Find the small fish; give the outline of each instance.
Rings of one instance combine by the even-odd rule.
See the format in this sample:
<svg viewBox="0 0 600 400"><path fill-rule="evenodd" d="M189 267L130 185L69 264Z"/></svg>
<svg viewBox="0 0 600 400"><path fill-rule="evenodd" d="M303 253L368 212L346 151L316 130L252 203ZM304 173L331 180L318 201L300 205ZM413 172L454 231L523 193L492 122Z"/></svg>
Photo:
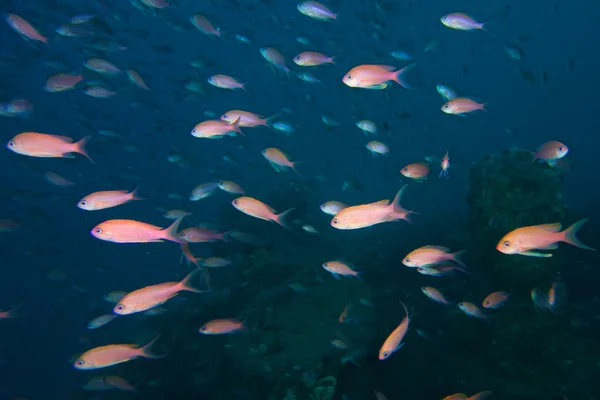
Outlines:
<svg viewBox="0 0 600 400"><path fill-rule="evenodd" d="M539 289L535 288L536 289L532 289L530 293L533 304L536 311L538 311L541 309L545 309L550 310L551 308L550 304L548 304L548 297L543 295Z"/></svg>
<svg viewBox="0 0 600 400"><path fill-rule="evenodd" d="M332 12L331 10L324 5L318 2L314 1L306 1L297 5L297 8L302 14L317 20L326 21L337 20L337 14Z"/></svg>
<svg viewBox="0 0 600 400"><path fill-rule="evenodd" d="M408 330L410 321L409 314L407 309L403 302L401 303L405 310L406 314L404 318L398 326L387 338L383 344L379 351L379 360L384 360L388 358L395 352L400 349L404 345L402 341Z"/></svg>
<svg viewBox="0 0 600 400"><path fill-rule="evenodd" d="M190 273L180 282L167 282L149 286L139 289L133 291L124 296L113 308L114 313L120 315L128 315L148 310L161 305L177 295L182 291L190 291L196 293L201 293L201 290L191 285L190 281L196 275L198 270L195 270Z"/></svg>
<svg viewBox="0 0 600 400"><path fill-rule="evenodd" d="M439 85L436 85L437 92L443 97L446 102L453 100L458 97L455 91L451 88L447 86L442 84L437 84Z"/></svg>
<svg viewBox="0 0 600 400"><path fill-rule="evenodd" d="M343 262L339 261L330 261L322 264L322 267L327 271L331 273L336 279L340 279L340 276L349 276L358 278L360 273L354 270L347 264Z"/></svg>
<svg viewBox="0 0 600 400"><path fill-rule="evenodd" d="M338 213L343 209L348 207L348 205L344 203L337 201L328 201L328 202L321 204L320 209L326 214L334 216Z"/></svg>
<svg viewBox="0 0 600 400"><path fill-rule="evenodd" d="M168 219L175 220L180 218L183 219L184 217L192 215L192 213L191 212L187 212L183 210L177 209L171 209L173 210L169 210L163 214L163 216Z"/></svg>
<svg viewBox="0 0 600 400"><path fill-rule="evenodd" d="M391 52L390 55L395 58L402 61L412 61L415 59L409 54L401 50L395 50Z"/></svg>
<svg viewBox="0 0 600 400"><path fill-rule="evenodd" d="M449 177L448 169L450 168L450 160L448 150L442 159L441 159L440 163L441 171L439 175L440 179L443 176L445 176L447 180Z"/></svg>
<svg viewBox="0 0 600 400"><path fill-rule="evenodd" d="M239 126L245 128L250 128L260 126L271 127L271 121L276 118L279 114L272 115L271 117L265 118L257 113L239 110L230 110L220 116L220 120L225 121L231 124L239 119Z"/></svg>
<svg viewBox="0 0 600 400"><path fill-rule="evenodd" d="M453 115L464 116L469 113L480 110L486 111L485 107L485 103L479 103L475 100L468 98L458 97L449 101L442 106L441 109L444 113Z"/></svg>
<svg viewBox="0 0 600 400"><path fill-rule="evenodd" d="M558 248L558 243L563 242L583 249L595 251L596 250L582 243L576 236L577 232L589 219L583 219L578 221L563 231L561 231L562 225L559 223L522 227L512 231L504 236L498 243L496 249L502 253L510 255L517 254L526 256L541 257L552 257L552 253L542 253L531 250L553 250Z"/></svg>
<svg viewBox="0 0 600 400"><path fill-rule="evenodd" d="M491 309L495 309L500 307L506 303L511 295L503 291L499 291L490 294L483 300L482 305L485 308Z"/></svg>
<svg viewBox="0 0 600 400"><path fill-rule="evenodd" d="M214 194L219 186L219 182L207 182L209 183L204 183L197 186L193 189L188 200L193 201L198 201L208 197Z"/></svg>
<svg viewBox="0 0 600 400"><path fill-rule="evenodd" d="M222 74L216 74L218 75L213 75L208 78L207 82L213 86L224 89L231 89L229 90L239 89L246 90L245 84L238 81L234 78L230 76Z"/></svg>
<svg viewBox="0 0 600 400"><path fill-rule="evenodd" d="M246 329L243 321L240 321L236 319L217 319L209 321L200 327L199 332L206 335L213 335L228 334L238 332Z"/></svg>
<svg viewBox="0 0 600 400"><path fill-rule="evenodd" d="M239 194L243 195L245 194L245 190L237 183L233 181L227 180L222 180L224 181L219 181L218 186L218 188L228 193L233 194Z"/></svg>
<svg viewBox="0 0 600 400"><path fill-rule="evenodd" d="M329 63L331 64L335 64L334 59L335 57L328 56L324 54L317 52L310 51L306 51L299 54L293 58L294 63L300 66L308 67L311 66L317 66Z"/></svg>
<svg viewBox="0 0 600 400"><path fill-rule="evenodd" d="M411 88L401 77L416 65L414 63L397 70L394 66L384 65L362 65L352 68L342 79L343 83L352 88L377 89L375 90L385 89L389 85L385 82L393 81L407 89Z"/></svg>
<svg viewBox="0 0 600 400"><path fill-rule="evenodd" d="M111 366L136 359L141 357L143 358L156 359L164 357L164 355L157 355L151 352L151 348L160 336L158 336L147 344L141 347L131 344L115 344L97 347L82 354L74 363L74 367L79 370L89 370L102 368Z"/></svg>
<svg viewBox="0 0 600 400"><path fill-rule="evenodd" d="M200 32L210 37L221 37L221 31L217 28L204 16L200 14L196 14L189 18L191 22Z"/></svg>
<svg viewBox="0 0 600 400"><path fill-rule="evenodd" d="M116 219L105 221L95 226L90 233L95 237L101 240L116 243L140 243L161 242L164 240L182 243L183 241L179 236L177 232L181 219L177 219L173 224L166 228L163 228L142 222L133 220Z"/></svg>
<svg viewBox="0 0 600 400"><path fill-rule="evenodd" d="M373 156L390 154L389 153L390 151L388 147L384 143L377 141L371 141L366 144L366 148L371 152Z"/></svg>
<svg viewBox="0 0 600 400"><path fill-rule="evenodd" d="M72 153L78 153L84 156L93 162L85 149L85 145L92 136L87 136L73 144L73 139L68 137L34 132L23 132L11 139L6 145L8 149L18 154L34 157L50 158L59 157L63 157L70 158Z"/></svg>
<svg viewBox="0 0 600 400"><path fill-rule="evenodd" d="M280 214L275 214L275 210L266 204L258 200L251 197L243 196L245 197L240 197L232 201L232 205L237 209L245 214L262 220L274 222L284 227L287 227L284 219L294 208L289 209Z"/></svg>
<svg viewBox="0 0 600 400"><path fill-rule="evenodd" d="M558 141L553 140L544 143L539 147L534 155L533 162L539 161L547 162L550 166L554 166L556 162L566 156L569 152L569 148L564 144Z"/></svg>
<svg viewBox="0 0 600 400"><path fill-rule="evenodd" d="M6 14L5 18L10 27L14 30L24 38L29 40L38 41L42 42L48 45L48 38L43 36L27 21L21 17L15 14L10 13Z"/></svg>
<svg viewBox="0 0 600 400"><path fill-rule="evenodd" d="M225 136L234 136L238 133L244 135L240 129L240 120L239 118L232 123L228 123L221 120L208 120L197 124L191 131L191 135L198 138L215 139L219 139Z"/></svg>
<svg viewBox="0 0 600 400"><path fill-rule="evenodd" d="M420 183L424 182L428 177L430 170L429 163L423 162L417 162L419 163L414 163L407 165L400 170L400 173L405 177L413 180Z"/></svg>
<svg viewBox="0 0 600 400"><path fill-rule="evenodd" d="M278 172L282 171L286 168L290 168L299 175L300 175L295 166L300 162L294 162L290 161L288 156L279 149L275 148L267 148L262 150L262 154L267 160L273 168L274 170Z"/></svg>
<svg viewBox="0 0 600 400"><path fill-rule="evenodd" d="M117 75L123 72L123 71L112 63L106 60L98 58L92 58L87 60L83 62L84 67L100 74L111 76Z"/></svg>
<svg viewBox="0 0 600 400"><path fill-rule="evenodd" d="M382 223L400 220L404 220L409 221L410 214L415 214L415 212L404 209L401 205L400 202L407 185L404 185L398 192L393 201L383 200L372 203L348 207L343 209L337 214L333 218L330 225L337 229L346 230L360 229Z"/></svg>
<svg viewBox="0 0 600 400"><path fill-rule="evenodd" d="M440 19L443 25L452 29L459 30L467 31L478 30L483 30L487 32L485 28L485 23L478 22L471 17L463 13L453 13L442 16Z"/></svg>
<svg viewBox="0 0 600 400"><path fill-rule="evenodd" d="M74 75L62 73L58 73L49 77L46 81L44 89L51 93L62 92L74 89L77 84L83 80L82 74Z"/></svg>
<svg viewBox="0 0 600 400"><path fill-rule="evenodd" d="M408 267L414 268L418 267L429 266L442 263L446 261L453 261L465 267L464 263L460 260L460 256L466 251L459 251L452 254L448 248L441 246L437 246L427 245L414 250L407 255L402 259L402 264Z"/></svg>
<svg viewBox="0 0 600 400"><path fill-rule="evenodd" d="M341 323L346 323L350 321L349 314L351 307L351 303L348 303L345 307L342 312L338 318L338 322Z"/></svg>
<svg viewBox="0 0 600 400"><path fill-rule="evenodd" d="M260 52L263 57L273 68L281 70L285 72L289 77L290 70L287 66L284 58L282 54L276 49L272 47L264 47L260 48Z"/></svg>
<svg viewBox="0 0 600 400"><path fill-rule="evenodd" d="M376 135L378 131L377 126L374 122L367 120L361 120L356 123L356 125L367 137L369 134Z"/></svg>
<svg viewBox="0 0 600 400"><path fill-rule="evenodd" d="M314 226L307 224L303 225L302 224L302 229L306 232L312 234L319 234L319 232Z"/></svg>
<svg viewBox="0 0 600 400"><path fill-rule="evenodd" d="M421 288L421 290L427 297L434 301L445 305L450 304L445 298L443 294L438 290L432 287L426 286L425 286Z"/></svg>
<svg viewBox="0 0 600 400"><path fill-rule="evenodd" d="M77 203L78 208L88 211L95 211L118 206L131 201L141 200L143 199L137 195L137 188L130 192L122 190L105 191L95 192L86 196Z"/></svg>
<svg viewBox="0 0 600 400"><path fill-rule="evenodd" d="M136 86L142 89L146 90L150 90L150 89L145 82L141 77L138 72L132 69L128 69L127 68L126 73L130 81Z"/></svg>
<svg viewBox="0 0 600 400"><path fill-rule="evenodd" d="M486 322L490 322L489 321L488 317L484 314L482 312L475 304L468 302L459 302L458 305L459 309L463 311L467 316L485 320Z"/></svg>
<svg viewBox="0 0 600 400"><path fill-rule="evenodd" d="M219 257L209 257L200 260L200 264L204 267L211 268L217 268L226 267L232 265L232 261Z"/></svg>
<svg viewBox="0 0 600 400"><path fill-rule="evenodd" d="M117 317L118 317L118 315L112 314L106 314L108 315L103 315L95 318L88 323L87 328L88 329L96 329L105 325L109 323Z"/></svg>

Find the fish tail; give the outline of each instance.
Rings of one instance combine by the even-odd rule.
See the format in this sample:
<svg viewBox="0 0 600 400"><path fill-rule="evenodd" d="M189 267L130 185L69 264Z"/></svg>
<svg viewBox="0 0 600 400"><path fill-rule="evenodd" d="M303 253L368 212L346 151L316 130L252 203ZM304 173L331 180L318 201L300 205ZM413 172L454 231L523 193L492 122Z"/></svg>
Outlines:
<svg viewBox="0 0 600 400"><path fill-rule="evenodd" d="M232 126L232 130L237 133L242 134L240 135L245 136L245 134L241 131L240 127L241 117L239 117L233 122Z"/></svg>
<svg viewBox="0 0 600 400"><path fill-rule="evenodd" d="M302 174L296 169L296 165L304 163L301 161L298 161L291 163L291 168L302 178L304 178Z"/></svg>
<svg viewBox="0 0 600 400"><path fill-rule="evenodd" d="M450 259L462 266L463 268L467 269L467 267L462 260L462 256L466 251L467 250L463 250L450 254Z"/></svg>
<svg viewBox="0 0 600 400"><path fill-rule="evenodd" d="M265 121L264 125L269 128L270 128L274 127L272 126L275 119L276 119L283 113L279 112L265 119Z"/></svg>
<svg viewBox="0 0 600 400"><path fill-rule="evenodd" d="M139 348L140 356L146 358L157 359L165 357L168 354L159 354L153 353L151 349L152 347L160 337L162 335L158 335L145 345Z"/></svg>
<svg viewBox="0 0 600 400"><path fill-rule="evenodd" d="M295 208L291 208L285 211L280 214L276 215L275 222L285 228L290 229L290 228L286 222L285 223L284 219L288 214L294 210L295 210Z"/></svg>
<svg viewBox="0 0 600 400"><path fill-rule="evenodd" d="M129 194L131 198L130 200L132 201L137 200L144 200L144 198L140 197L139 194L139 185L140 187L139 183L134 189L133 191L129 193Z"/></svg>
<svg viewBox="0 0 600 400"><path fill-rule="evenodd" d="M204 268L196 268L196 269L189 273L178 285L180 289L180 290L189 291L196 293L203 293L204 291L194 286L190 283L193 278L199 273L203 272Z"/></svg>
<svg viewBox="0 0 600 400"><path fill-rule="evenodd" d="M405 190L408 185L406 183L398 192L390 205L392 208L389 218L389 220L403 219L407 221L407 222L411 222L410 217L411 214L419 214L411 210L405 210L401 204L402 197Z"/></svg>
<svg viewBox="0 0 600 400"><path fill-rule="evenodd" d="M179 236L178 231L179 226L184 217L179 217L168 227L162 230L162 234L161 238L167 240L172 241L178 243L184 243L186 242L183 238Z"/></svg>
<svg viewBox="0 0 600 400"><path fill-rule="evenodd" d="M590 247L582 243L576 236L578 230L588 221L587 217L586 219L582 219L576 222L569 227L563 232L564 236L563 241L577 247L584 249L595 251L596 249Z"/></svg>
<svg viewBox="0 0 600 400"><path fill-rule="evenodd" d="M238 230L234 229L232 229L225 232L219 234L219 240L223 241L224 242L229 243L231 242L230 237L231 234L236 232Z"/></svg>
<svg viewBox="0 0 600 400"><path fill-rule="evenodd" d="M90 135L89 135L84 137L73 145L74 147L74 152L81 154L87 158L93 163L96 164L93 160L89 155L86 150L85 146L92 136Z"/></svg>
<svg viewBox="0 0 600 400"><path fill-rule="evenodd" d="M181 244L182 256L184 256L189 264L192 263L199 267L199 262L200 258L198 258L194 257L189 247L189 243L185 242Z"/></svg>
<svg viewBox="0 0 600 400"><path fill-rule="evenodd" d="M406 81L402 79L402 76L416 65L416 63L411 63L403 68L394 72L394 76L392 80L399 84L403 87L407 89L413 89Z"/></svg>

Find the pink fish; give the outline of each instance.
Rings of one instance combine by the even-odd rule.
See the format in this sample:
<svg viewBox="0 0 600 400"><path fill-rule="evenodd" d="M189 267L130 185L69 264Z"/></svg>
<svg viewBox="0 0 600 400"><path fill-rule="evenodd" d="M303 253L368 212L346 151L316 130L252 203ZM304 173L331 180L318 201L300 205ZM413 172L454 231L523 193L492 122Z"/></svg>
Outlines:
<svg viewBox="0 0 600 400"><path fill-rule="evenodd" d="M44 37L28 22L21 17L15 14L9 13L5 17L8 24L18 33L27 39L36 41L40 41L48 45L48 38Z"/></svg>
<svg viewBox="0 0 600 400"><path fill-rule="evenodd" d="M413 63L398 70L393 66L385 65L361 65L353 68L343 77L343 83L352 88L379 89L385 89L389 85L385 82L394 81L405 88L410 89L410 86L402 79L402 75L417 65Z"/></svg>
<svg viewBox="0 0 600 400"><path fill-rule="evenodd" d="M94 227L91 231L92 235L101 240L117 243L139 243L162 242L163 240L172 241L178 243L184 243L183 239L178 235L177 230L182 219L175 220L168 228L163 228L142 222L131 220L116 219L103 222Z"/></svg>

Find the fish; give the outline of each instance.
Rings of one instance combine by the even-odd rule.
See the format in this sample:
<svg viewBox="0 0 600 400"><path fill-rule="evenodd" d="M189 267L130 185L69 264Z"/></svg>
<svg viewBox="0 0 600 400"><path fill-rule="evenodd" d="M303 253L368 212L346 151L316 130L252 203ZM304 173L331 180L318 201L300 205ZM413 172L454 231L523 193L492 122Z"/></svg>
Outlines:
<svg viewBox="0 0 600 400"><path fill-rule="evenodd" d="M533 161L531 162L535 162L538 160L548 163L548 165L553 166L561 159L567 155L570 149L564 144L558 141L553 140L544 143L538 147L537 151L534 154Z"/></svg>
<svg viewBox="0 0 600 400"><path fill-rule="evenodd" d="M261 201L248 196L244 196L233 200L232 205L238 210L245 214L262 220L274 222L288 229L288 227L284 219L295 208L291 208L279 214L275 214L275 210Z"/></svg>
<svg viewBox="0 0 600 400"><path fill-rule="evenodd" d="M337 201L328 201L320 205L320 210L326 214L334 216L339 213L343 209L348 207L348 205L344 203Z"/></svg>
<svg viewBox="0 0 600 400"><path fill-rule="evenodd" d="M483 300L482 305L485 308L491 309L495 309L500 307L506 303L511 295L503 291L499 291L490 294Z"/></svg>
<svg viewBox="0 0 600 400"><path fill-rule="evenodd" d="M329 261L322 264L322 267L327 271L331 273L336 279L340 279L340 276L349 276L359 278L360 276L360 272L354 270L346 263L339 261Z"/></svg>
<svg viewBox="0 0 600 400"><path fill-rule="evenodd" d="M475 318L482 319L489 323L489 318L484 314L482 312L475 304L468 302L459 302L458 305L459 309L463 311L467 316Z"/></svg>
<svg viewBox="0 0 600 400"><path fill-rule="evenodd" d="M326 21L331 21L337 19L337 14L333 12L328 8L324 5L318 2L314 1L305 1L298 4L297 7L298 11L304 15L312 18L317 20Z"/></svg>
<svg viewBox="0 0 600 400"><path fill-rule="evenodd" d="M443 175L447 180L449 177L448 169L451 167L448 150L445 155L442 159L440 163L441 171L439 175L440 179Z"/></svg>
<svg viewBox="0 0 600 400"><path fill-rule="evenodd" d="M437 84L436 87L437 92L443 97L446 102L454 99L458 97L455 91L451 88L447 86L442 84Z"/></svg>
<svg viewBox="0 0 600 400"><path fill-rule="evenodd" d="M371 141L366 144L366 148L371 152L373 156L381 155L385 155L390 153L390 151L386 144L383 143L378 141Z"/></svg>
<svg viewBox="0 0 600 400"><path fill-rule="evenodd" d="M73 143L73 139L68 137L43 133L29 132L24 132L15 136L7 143L6 147L10 150L18 154L34 157L49 158L60 157L64 157L68 158L72 157L72 153L77 153L82 155L89 159L93 164L94 162L86 151L85 146L92 136L86 136L77 142Z"/></svg>
<svg viewBox="0 0 600 400"><path fill-rule="evenodd" d="M205 323L199 328L199 332L206 335L213 335L228 334L245 330L244 321L240 321L236 319L216 319Z"/></svg>
<svg viewBox="0 0 600 400"><path fill-rule="evenodd" d="M221 120L210 120L204 121L195 125L191 132L191 135L198 138L219 139L225 136L236 136L236 133L243 134L240 128L240 117L232 123L228 123Z"/></svg>
<svg viewBox="0 0 600 400"><path fill-rule="evenodd" d="M403 302L401 303L405 310L406 314L404 318L394 331L387 337L379 351L379 360L384 360L388 359L391 355L400 349L404 344L402 341L408 330L410 322L409 314L407 309Z"/></svg>
<svg viewBox="0 0 600 400"><path fill-rule="evenodd" d="M294 63L300 66L306 67L323 65L324 64L335 64L334 57L323 54L318 52L310 51L306 51L301 53L300 53L293 58Z"/></svg>
<svg viewBox="0 0 600 400"><path fill-rule="evenodd" d="M296 165L300 162L294 162L290 161L288 156L279 149L275 148L267 148L262 150L262 154L268 161L275 171L279 172L284 170L284 168L290 168L299 175L301 174L296 170Z"/></svg>
<svg viewBox="0 0 600 400"><path fill-rule="evenodd" d="M580 219L562 232L562 224L558 223L530 226L519 228L512 231L505 235L497 244L496 249L502 253L509 255L519 254L518 255L538 257L552 257L551 253L536 252L531 250L553 250L558 248L558 243L563 242L583 249L595 251L595 249L585 245L576 236L577 232L589 219Z"/></svg>
<svg viewBox="0 0 600 400"><path fill-rule="evenodd" d="M224 89L239 89L246 90L245 84L238 81L235 78L222 74L211 75L206 81L213 86Z"/></svg>
<svg viewBox="0 0 600 400"><path fill-rule="evenodd" d="M374 203L352 206L343 209L338 212L331 221L330 225L337 229L346 230L360 229L382 223L400 220L405 220L410 222L410 214L418 214L413 211L404 209L401 205L400 202L407 185L404 185L398 192L391 204L388 200L382 200Z"/></svg>
<svg viewBox="0 0 600 400"><path fill-rule="evenodd" d="M419 163L414 163L407 165L400 170L400 173L407 178L408 178L420 183L424 182L428 177L430 170L429 164L425 162L417 162Z"/></svg>
<svg viewBox="0 0 600 400"><path fill-rule="evenodd" d="M48 46L48 38L43 36L27 21L21 17L17 15L12 13L5 14L5 19L10 27L14 30L24 38L28 40L38 41L42 42Z"/></svg>
<svg viewBox="0 0 600 400"><path fill-rule="evenodd" d="M182 291L190 291L196 293L202 293L203 291L191 285L190 281L196 275L199 270L197 269L188 274L181 282L167 282L149 286L131 292L124 296L113 308L114 313L120 315L128 315L148 310L161 305L177 295Z"/></svg>
<svg viewBox="0 0 600 400"><path fill-rule="evenodd" d="M402 264L408 267L414 268L419 267L429 266L442 263L446 261L453 261L465 267L464 263L460 260L460 256L466 251L459 251L451 254L448 248L441 246L426 245L415 250L406 255L402 261Z"/></svg>
<svg viewBox="0 0 600 400"><path fill-rule="evenodd" d="M90 211L95 211L118 206L131 201L143 200L137 193L138 188L137 188L130 192L122 190L103 191L91 193L83 198L77 203L77 207L83 210Z"/></svg>
<svg viewBox="0 0 600 400"><path fill-rule="evenodd" d="M87 328L88 329L96 329L105 325L109 323L113 320L118 317L118 315L112 314L106 314L108 315L103 315L95 318L88 323Z"/></svg>
<svg viewBox="0 0 600 400"><path fill-rule="evenodd" d="M448 114L461 116L465 116L469 113L476 111L486 111L485 107L485 103L480 103L475 100L469 98L463 97L458 97L449 101L442 106L441 109L444 113Z"/></svg>
<svg viewBox="0 0 600 400"><path fill-rule="evenodd" d="M479 30L488 31L485 27L485 23L478 22L468 15L463 13L453 13L442 16L440 19L443 25L452 29L466 31Z"/></svg>
<svg viewBox="0 0 600 400"><path fill-rule="evenodd" d="M175 220L168 228L163 228L146 223L134 220L119 219L107 220L95 226L90 233L95 237L101 240L116 243L139 243L162 242L163 240L172 241L178 243L184 243L184 240L178 235L177 230L182 219Z"/></svg>
<svg viewBox="0 0 600 400"><path fill-rule="evenodd" d="M421 288L421 290L427 297L434 301L445 305L450 304L446 299L442 293L438 290L432 287L426 286L425 286Z"/></svg>
<svg viewBox="0 0 600 400"><path fill-rule="evenodd" d="M157 359L162 358L166 355L157 355L150 351L152 347L161 336L157 336L148 343L141 347L131 344L114 344L97 347L87 351L80 356L74 363L74 367L79 370L92 370L111 366L140 358Z"/></svg>
<svg viewBox="0 0 600 400"><path fill-rule="evenodd" d="M397 70L394 66L384 65L372 65L368 64L355 67L345 74L342 80L347 86L354 88L359 88L380 90L388 87L387 82L392 81L407 89L411 89L407 82L402 79L403 75L414 67L417 64L413 63Z"/></svg>

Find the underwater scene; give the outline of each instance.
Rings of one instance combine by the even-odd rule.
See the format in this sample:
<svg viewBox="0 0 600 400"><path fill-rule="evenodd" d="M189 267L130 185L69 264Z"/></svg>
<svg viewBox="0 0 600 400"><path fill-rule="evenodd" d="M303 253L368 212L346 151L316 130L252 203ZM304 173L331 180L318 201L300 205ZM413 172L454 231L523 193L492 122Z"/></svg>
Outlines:
<svg viewBox="0 0 600 400"><path fill-rule="evenodd" d="M441 0L0 0L0 79L1 167L0 400L174 400L600 400L600 207L598 93L600 3L588 1Z"/></svg>

